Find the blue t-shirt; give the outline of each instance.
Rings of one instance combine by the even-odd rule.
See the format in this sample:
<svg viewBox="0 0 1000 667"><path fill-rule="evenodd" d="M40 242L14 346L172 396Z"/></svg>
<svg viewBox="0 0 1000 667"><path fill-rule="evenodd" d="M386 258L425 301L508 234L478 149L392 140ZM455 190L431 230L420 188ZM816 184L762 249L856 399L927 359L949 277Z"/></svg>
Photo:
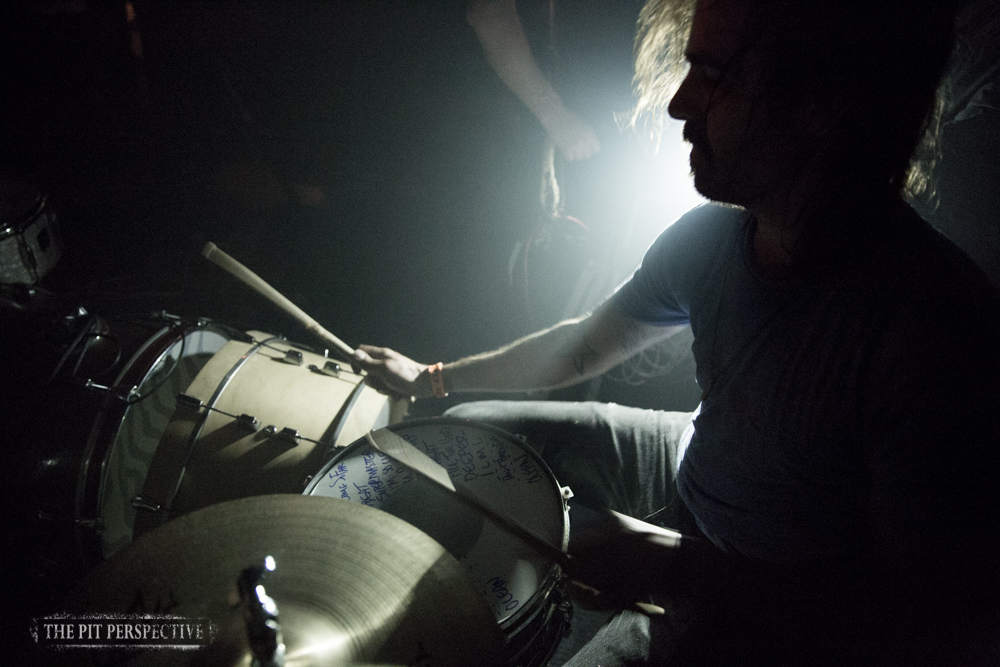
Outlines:
<svg viewBox="0 0 1000 667"><path fill-rule="evenodd" d="M954 528L954 516L982 498L975 494L995 465L997 391L1000 381L998 354L1000 299L966 257L901 203L868 222L878 233L862 235L841 264L807 279L773 280L759 271L751 248L755 220L743 209L704 204L666 229L648 251L639 269L612 297L618 309L640 321L662 325L691 324L698 382L705 392L692 437L677 475L678 492L707 536L726 551L772 562L808 562L871 549L873 541L918 540L922 531Z"/></svg>

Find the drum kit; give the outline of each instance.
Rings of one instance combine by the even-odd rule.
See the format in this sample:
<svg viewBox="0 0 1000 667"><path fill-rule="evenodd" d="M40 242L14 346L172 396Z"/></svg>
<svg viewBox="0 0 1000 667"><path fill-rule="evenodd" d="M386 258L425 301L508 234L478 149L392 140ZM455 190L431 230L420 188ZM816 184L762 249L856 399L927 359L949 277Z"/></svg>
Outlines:
<svg viewBox="0 0 1000 667"><path fill-rule="evenodd" d="M500 514L543 540L558 556L566 552L569 536L568 489L560 486L546 465L520 438L482 423L442 418L404 420L406 402L394 401L368 387L364 377L323 350L260 331L241 331L217 322L162 313L146 318L99 316L78 305L38 337L54 342L53 367L42 392L47 413L32 425L36 453L34 538L42 568L71 587L54 612L91 616L168 613L176 617L209 619L215 636L197 651L110 647L51 651L42 657L55 663L238 665L487 665L533 667L547 664L568 628L571 612L560 562L487 517ZM0 281L5 285L34 286L57 259L61 248L52 214L39 198L0 218ZM386 428L447 471L452 483L490 509L485 516L377 447L367 433ZM306 328L345 357L350 349L243 266L211 245L202 253L303 323Z"/></svg>

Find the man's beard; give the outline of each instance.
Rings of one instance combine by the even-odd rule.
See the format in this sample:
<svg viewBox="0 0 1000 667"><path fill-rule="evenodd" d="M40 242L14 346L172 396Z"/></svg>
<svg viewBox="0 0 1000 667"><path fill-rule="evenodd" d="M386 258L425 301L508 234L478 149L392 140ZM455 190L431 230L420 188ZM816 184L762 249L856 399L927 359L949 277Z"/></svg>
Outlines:
<svg viewBox="0 0 1000 667"><path fill-rule="evenodd" d="M695 189L706 198L713 200L727 202L725 184L720 182L715 163L714 154L709 143L704 125L687 121L683 127L682 136L692 147L689 161L694 180ZM695 162L695 151L698 151L697 168Z"/></svg>
<svg viewBox="0 0 1000 667"><path fill-rule="evenodd" d="M711 162L713 158L712 151L709 144L707 136L707 131L703 125L689 121L684 124L682 134L683 139L690 143L693 147L697 147L705 160Z"/></svg>

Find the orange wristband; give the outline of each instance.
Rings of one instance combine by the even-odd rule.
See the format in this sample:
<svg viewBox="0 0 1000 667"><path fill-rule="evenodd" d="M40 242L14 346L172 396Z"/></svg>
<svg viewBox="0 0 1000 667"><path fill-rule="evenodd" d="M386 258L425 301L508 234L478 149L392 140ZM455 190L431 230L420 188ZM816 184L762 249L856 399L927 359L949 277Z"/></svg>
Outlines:
<svg viewBox="0 0 1000 667"><path fill-rule="evenodd" d="M442 372L443 372L443 362L439 362L428 366L428 371L430 375L432 390L435 397L442 398L446 397L448 395L445 389Z"/></svg>

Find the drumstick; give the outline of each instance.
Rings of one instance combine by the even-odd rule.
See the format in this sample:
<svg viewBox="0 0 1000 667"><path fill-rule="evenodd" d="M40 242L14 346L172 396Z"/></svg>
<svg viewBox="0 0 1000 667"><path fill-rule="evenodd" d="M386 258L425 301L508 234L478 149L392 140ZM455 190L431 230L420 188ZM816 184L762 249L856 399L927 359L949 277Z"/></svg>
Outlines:
<svg viewBox="0 0 1000 667"><path fill-rule="evenodd" d="M258 293L266 298L286 313L302 324L309 332L338 349L349 357L354 357L354 349L324 328L315 320L266 282L245 266L220 249L213 242L207 242L201 252L203 256Z"/></svg>
<svg viewBox="0 0 1000 667"><path fill-rule="evenodd" d="M456 498L495 523L505 531L520 539L536 552L559 564L564 569L568 569L572 561L572 557L520 523L512 517L497 511L486 505L465 488L455 486L446 470L423 452L386 427L366 433L366 438L373 448L415 471L421 476L449 492ZM653 604L642 602L632 602L632 608L640 613L650 616L661 615L665 613L663 608ZM644 523L633 519L636 524Z"/></svg>
<svg viewBox="0 0 1000 667"><path fill-rule="evenodd" d="M366 434L369 443L377 450L412 469L425 478L450 492L459 500L494 522L507 532L522 540L535 551L565 568L569 564L570 556L521 524L512 517L500 513L486 505L464 488L455 486L446 470L423 452L387 428L383 428Z"/></svg>

